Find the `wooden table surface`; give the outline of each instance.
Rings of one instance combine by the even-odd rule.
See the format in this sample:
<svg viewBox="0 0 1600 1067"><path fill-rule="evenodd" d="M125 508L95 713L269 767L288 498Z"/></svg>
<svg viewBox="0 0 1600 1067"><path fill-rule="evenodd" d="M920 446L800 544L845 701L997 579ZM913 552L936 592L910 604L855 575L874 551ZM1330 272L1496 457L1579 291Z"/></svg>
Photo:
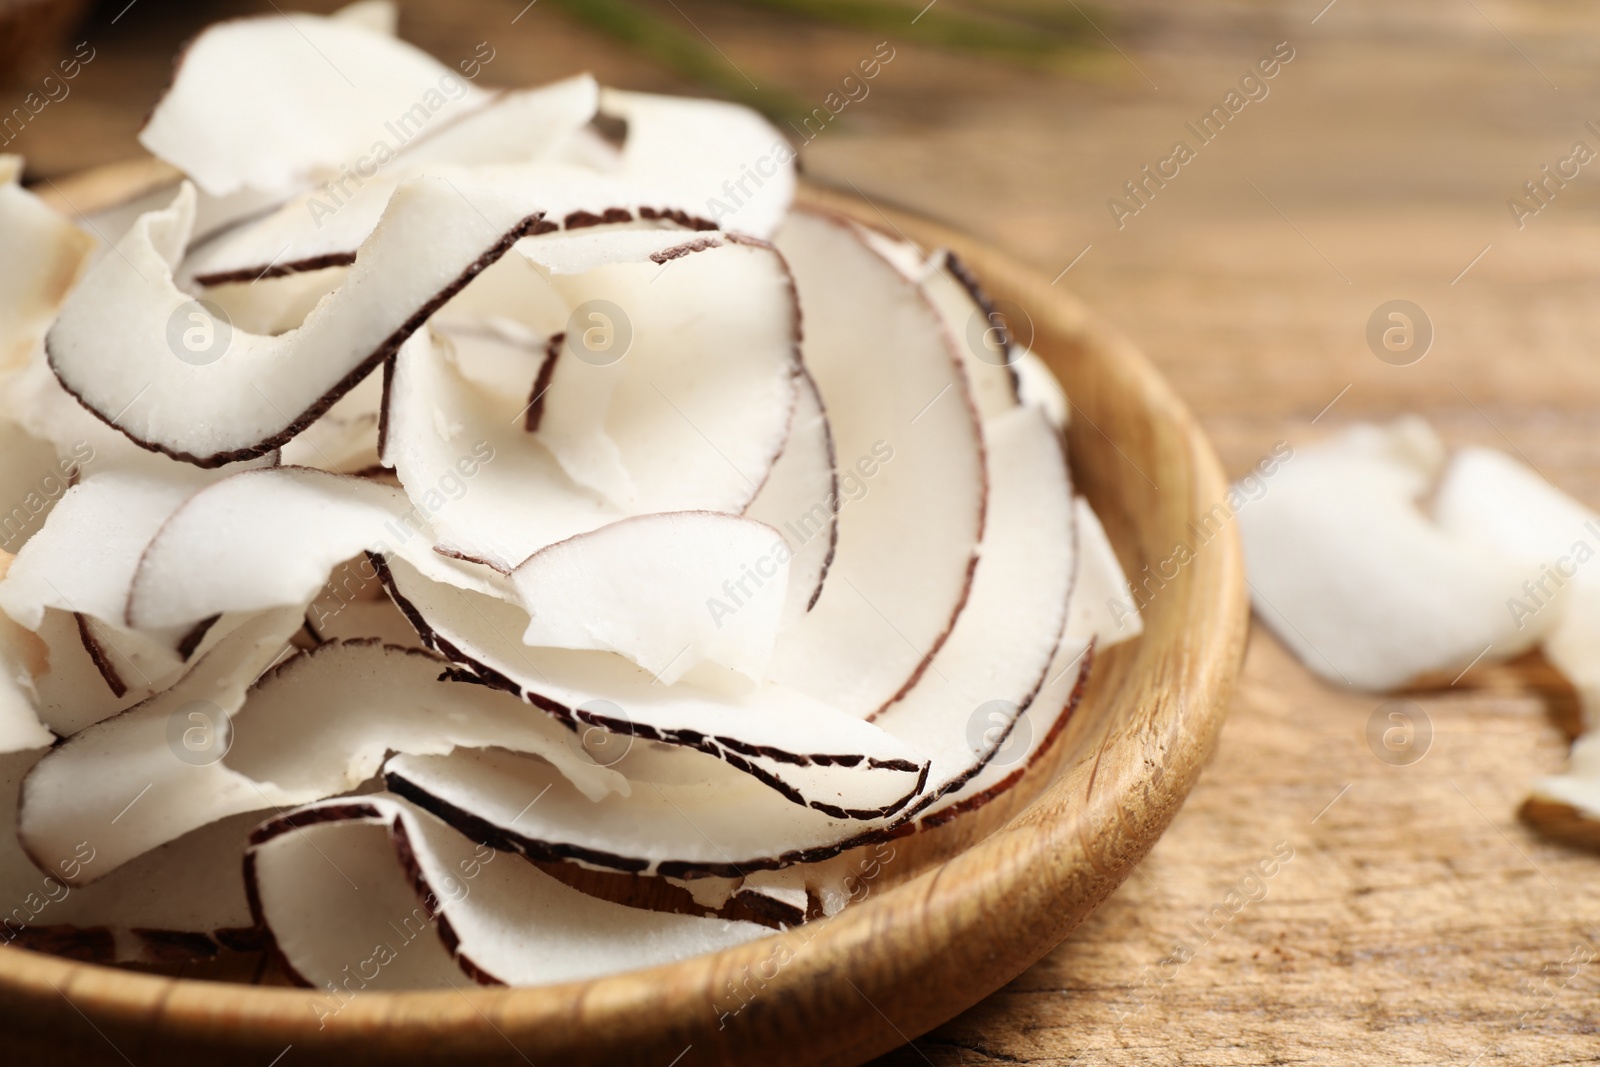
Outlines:
<svg viewBox="0 0 1600 1067"><path fill-rule="evenodd" d="M1075 73L1027 71L901 44L870 93L803 149L809 176L985 234L1052 274L1118 323L1153 357L1200 416L1230 471L1242 472L1280 441L1300 446L1346 423L1418 411L1451 442L1507 448L1592 506L1600 506L1600 191L1597 160L1519 230L1506 201L1581 140L1600 150L1600 20L1581 0L1292 1L1106 0L1084 9L1110 40ZM1578 1063L1599 1061L1600 857L1541 839L1514 816L1528 779L1563 766L1567 745L1529 672L1480 667L1447 692L1411 695L1433 725L1432 746L1417 763L1391 767L1368 750L1366 728L1384 696L1337 692L1313 679L1259 626L1218 757L1165 837L1116 896L1056 951L975 1009L880 1061L884 1064ZM110 26L121 2L103 6L86 32L99 50L69 99L49 109L12 145L41 177L134 154L133 129L165 77L172 48L204 15L146 0ZM516 84L589 68L609 82L643 88L692 89L540 5L510 24L526 0L404 2L402 32L451 62L485 39L497 50L485 80ZM818 102L885 34L817 29L725 2L679 0L659 8L696 26L751 78ZM1119 230L1106 203L1146 164L1156 164L1253 64L1286 40L1295 58ZM1369 313L1393 297L1419 303L1436 330L1431 352L1409 368L1381 363L1363 339ZM1233 891L1253 899L1237 913L1215 910ZM271 8L241 0L207 12Z"/></svg>

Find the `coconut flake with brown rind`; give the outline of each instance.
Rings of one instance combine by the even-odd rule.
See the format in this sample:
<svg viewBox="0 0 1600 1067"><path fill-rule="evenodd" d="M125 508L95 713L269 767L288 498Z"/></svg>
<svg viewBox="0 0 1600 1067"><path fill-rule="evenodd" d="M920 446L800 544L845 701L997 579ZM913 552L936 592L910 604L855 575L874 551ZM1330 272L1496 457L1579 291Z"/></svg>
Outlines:
<svg viewBox="0 0 1600 1067"><path fill-rule="evenodd" d="M1527 577L1526 565L1448 534L1424 513L1419 503L1444 466L1444 447L1425 422L1410 416L1385 426L1357 425L1318 445L1297 449L1293 461L1274 473L1267 493L1237 512L1254 604L1259 616L1310 669L1330 682L1375 690L1394 688L1431 671L1459 671L1482 656L1510 657L1538 642L1558 614L1546 611L1520 630L1505 606Z"/></svg>
<svg viewBox="0 0 1600 1067"><path fill-rule="evenodd" d="M623 520L538 550L510 574L511 582L531 618L522 638L529 646L614 651L652 673L659 684L670 686L702 664L725 668L759 685L772 652L788 588L788 560L773 561L773 547L781 541L771 526L746 518L711 511L653 513ZM735 607L721 603L734 581L746 595ZM750 589L749 573L759 560L773 564L770 570L755 576L756 588Z"/></svg>
<svg viewBox="0 0 1600 1067"><path fill-rule="evenodd" d="M181 53L172 83L154 108L140 133L140 143L155 155L175 164L211 195L221 196L247 189L280 194L355 161L391 135L386 124L400 119L404 130L423 129L482 106L490 96L414 46L372 29L363 20L281 13L219 22L208 27Z"/></svg>
<svg viewBox="0 0 1600 1067"><path fill-rule="evenodd" d="M706 237L673 246L651 231L609 230L519 244L575 315L554 358L535 435L576 483L596 492L625 513L674 510L742 511L756 495L783 447L796 398L800 331L792 281L782 258L768 245ZM718 294L710 307L703 302L706 293Z"/></svg>
<svg viewBox="0 0 1600 1067"><path fill-rule="evenodd" d="M865 465L871 476L841 486L837 550L822 594L814 608L780 637L771 677L854 713L869 715L894 701L916 682L955 624L969 591L978 540L983 534L986 490L982 437L955 346L927 295L867 243L856 224L835 217L797 210L775 239L795 275L805 324L804 359L827 407L840 471Z"/></svg>
<svg viewBox="0 0 1600 1067"><path fill-rule="evenodd" d="M640 257L633 230L604 234L622 260L574 275L549 274L545 280L571 312L599 316L591 329L608 331L602 344L579 335L550 350L556 366L526 384L540 394L508 401L504 392L468 381L460 358L417 337L403 346L391 368L385 458L414 496L459 479L456 469L481 433L496 459L474 475L470 491L440 497L430 516L444 550L508 572L542 547L634 514L690 510L742 512L764 482L784 445L797 392L796 320L789 277L780 257L766 245L719 240L662 266ZM721 294L713 308L704 308L701 295L709 287ZM612 362L604 345L627 343L627 350ZM534 436L524 429L536 404L541 413ZM481 312L498 305L485 296L476 305ZM590 490L604 487L612 499Z"/></svg>
<svg viewBox="0 0 1600 1067"><path fill-rule="evenodd" d="M265 275L285 275L350 263L380 220L388 200L402 181L426 172L457 173L461 167L487 168L535 160L565 142L567 135L593 117L598 90L591 77L582 75L536 89L505 91L463 116L409 143L389 161L368 164L375 174L336 175L320 186L302 192L264 216L227 229L193 248L179 267L179 279L184 288L253 281Z"/></svg>
<svg viewBox="0 0 1600 1067"><path fill-rule="evenodd" d="M620 170L622 177L634 177L660 189L667 203L679 204L726 229L766 239L776 232L790 207L795 191L794 151L783 136L755 111L726 102L674 97L604 88L601 93L600 112L628 123Z"/></svg>
<svg viewBox="0 0 1600 1067"><path fill-rule="evenodd" d="M590 804L534 764L502 752L459 752L445 758L396 758L388 764L388 785L471 834L540 859L563 859L596 867L644 874L732 876L826 858L861 842L880 838L966 784L1004 746L1013 723L1045 686L1066 624L1075 564L1072 500L1065 463L1053 428L1035 409L1019 408L988 425L996 523L990 528L968 608L922 682L877 721L910 748L934 759L921 799L874 820L845 821L793 804L703 757L634 742L614 763L637 786L631 794ZM618 696L618 704L631 714L635 706Z"/></svg>
<svg viewBox="0 0 1600 1067"><path fill-rule="evenodd" d="M811 610L820 596L838 544L839 479L831 428L819 394L808 372L802 374L786 444L764 484L743 514L776 528L790 557L788 565L789 585L784 607L786 624L792 624L796 617ZM866 474L861 463L848 474L854 481Z"/></svg>
<svg viewBox="0 0 1600 1067"><path fill-rule="evenodd" d="M310 802L353 789L376 772L389 752L446 753L459 745L505 744L549 758L590 797L629 787L620 776L593 763L568 732L544 716L532 715L516 700L482 687L438 680L444 665L430 655L368 643L329 643L291 660L246 691L263 664L271 662L300 621L294 612L276 612L242 628L172 689L120 715L79 733L40 762L25 782L21 822L23 845L45 866L64 858L74 841L117 818L118 832L104 840L100 860L82 881L97 880L129 860L194 829L236 814ZM215 762L185 760L173 746L191 730L213 731L195 740L221 736L231 721L231 747ZM98 783L95 792L81 789L84 780Z"/></svg>
<svg viewBox="0 0 1600 1067"><path fill-rule="evenodd" d="M398 489L376 482L305 468L285 467L246 472L212 483L175 508L148 538L126 587L126 621L140 628L183 626L223 612L254 612L293 606L302 610L317 594L336 565L365 551L396 551L437 580L488 590L489 586L473 572L434 552L425 516Z"/></svg>
<svg viewBox="0 0 1600 1067"><path fill-rule="evenodd" d="M528 613L516 604L426 580L401 559L388 561L390 590L429 645L489 683L524 697L559 720L704 751L759 779L792 804L846 817L867 818L904 808L921 789L927 766L912 749L871 724L794 691L766 684L748 693L711 687L698 677L671 687L656 684L653 676L620 657L603 653L527 647L518 639L528 626Z"/></svg>
<svg viewBox="0 0 1600 1067"><path fill-rule="evenodd" d="M429 814L390 794L378 794L332 801L293 812L260 828L246 868L265 924L294 974L310 985L338 984L348 967L376 963L369 988L459 987L460 971L484 984L538 985L587 979L683 959L765 936L770 931L754 924L634 909L583 894L518 859L481 848ZM330 857L351 879L341 878L322 857Z"/></svg>
<svg viewBox="0 0 1600 1067"><path fill-rule="evenodd" d="M187 184L169 209L144 216L118 245L119 255L100 260L77 288L46 339L52 368L73 396L142 447L207 468L262 454L291 438L386 358L439 306L534 224L542 212L519 197L434 178L415 178L401 185L344 284L318 305L298 329L272 337L227 330L173 284L171 269L193 225L194 194ZM176 350L187 344L171 325L177 320L211 326L215 344L228 343L214 358L192 362Z"/></svg>

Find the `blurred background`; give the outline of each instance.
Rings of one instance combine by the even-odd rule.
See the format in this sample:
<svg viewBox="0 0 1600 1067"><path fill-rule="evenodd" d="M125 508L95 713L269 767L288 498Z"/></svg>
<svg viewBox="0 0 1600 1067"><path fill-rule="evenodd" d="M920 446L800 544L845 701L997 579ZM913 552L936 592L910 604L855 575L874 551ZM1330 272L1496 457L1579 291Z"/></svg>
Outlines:
<svg viewBox="0 0 1600 1067"><path fill-rule="evenodd" d="M609 85L731 98L762 109L798 144L807 178L981 234L1058 281L1135 339L1199 416L1233 476L1284 441L1298 446L1350 422L1418 411L1454 446L1477 442L1512 452L1590 506L1600 506L1600 158L1535 199L1527 188L1585 144L1600 153L1600 18L1580 0L1190 0L401 0L400 34L452 65L485 41L495 53L479 84L528 84L588 69ZM1220 755L1167 836L1118 894L1058 951L970 1013L885 1059L885 1063L1469 1063L1590 1061L1597 970L1571 961L1600 952L1595 857L1541 839L1514 818L1527 780L1563 766L1566 741L1548 712L1566 697L1535 669L1475 668L1445 695L1418 696L1435 731L1427 759L1397 767L1374 758L1363 737L1378 698L1335 694L1311 680L1259 626ZM63 97L0 134L37 180L139 155L135 134L182 41L218 17L275 11L276 2L0 0L0 117L19 107L49 69L85 41L93 53ZM1295 851L1265 893L1185 961L1173 963L1173 944L1280 841ZM1433 328L1432 348L1407 367L1377 358L1366 339L1368 316L1394 298L1415 302ZM893 57L866 83L843 80L886 47ZM1206 142L1189 128L1221 106L1229 121ZM1194 158L1164 165L1181 139ZM338 4L298 0L293 8L326 12Z"/></svg>

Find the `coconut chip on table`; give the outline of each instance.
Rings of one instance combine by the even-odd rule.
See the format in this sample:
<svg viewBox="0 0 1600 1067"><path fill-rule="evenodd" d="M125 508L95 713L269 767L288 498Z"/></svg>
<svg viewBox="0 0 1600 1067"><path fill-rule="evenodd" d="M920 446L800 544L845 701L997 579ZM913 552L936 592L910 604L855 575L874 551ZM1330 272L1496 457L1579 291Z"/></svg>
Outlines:
<svg viewBox="0 0 1600 1067"><path fill-rule="evenodd" d="M1477 665L1510 660L1536 647L1576 692L1581 726L1566 772L1534 780L1521 814L1552 835L1600 843L1600 593L1600 515L1555 488L1530 466L1494 448L1468 447L1450 453L1431 428L1413 415L1386 425L1355 425L1320 443L1300 448L1269 476L1266 490L1237 511L1257 615L1309 668L1331 684L1377 691L1445 685Z"/></svg>
<svg viewBox="0 0 1600 1067"><path fill-rule="evenodd" d="M8 799L0 887L18 902L6 939L86 959L162 963L269 945L292 977L323 987L372 962L381 988L559 982L685 958L845 907L874 846L968 818L1046 760L1082 688L1095 650L1137 634L1137 619L1108 611L1129 585L1065 463L1066 400L1041 363L1006 334L978 281L957 258L794 204L789 163L736 204L722 204L724 175L782 142L764 119L731 105L604 90L585 76L534 89L483 90L393 36L393 8L365 2L334 15L230 20L195 39L141 138L185 176L72 226L15 183L21 161L5 157L0 213L10 314L0 316L0 487L27 496L27 513L0 565L0 785ZM428 130L330 207L343 168L371 149L373 131L443 83L462 87ZM304 40L322 41L362 74L355 92L306 65ZM595 888L619 877L653 883L683 908L635 906ZM626 123L620 147L592 132L600 114ZM264 77L294 92L256 93Z"/></svg>

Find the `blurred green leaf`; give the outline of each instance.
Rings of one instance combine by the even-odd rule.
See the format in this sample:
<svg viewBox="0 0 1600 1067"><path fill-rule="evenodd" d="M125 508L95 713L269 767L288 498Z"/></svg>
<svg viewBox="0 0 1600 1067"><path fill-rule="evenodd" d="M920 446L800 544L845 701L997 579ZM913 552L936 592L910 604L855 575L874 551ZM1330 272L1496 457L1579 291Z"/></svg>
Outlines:
<svg viewBox="0 0 1600 1067"><path fill-rule="evenodd" d="M1049 28L1037 19L1032 26L979 12L975 7L937 3L904 3L897 0L741 0L745 4L840 25L889 34L896 39L953 50L979 53L1012 59L1035 60L1054 56L1066 49L1081 46L1087 26L1080 18L1076 23ZM1035 5L1012 0L1002 5L1018 13Z"/></svg>
<svg viewBox="0 0 1600 1067"><path fill-rule="evenodd" d="M942 0L927 6L920 0L737 0L746 5L812 21L884 34L895 42L908 42L1031 64L1053 63L1069 52L1081 52L1090 45L1092 30L1071 4L1063 8L1059 0L985 0L981 7L955 0ZM678 74L724 97L749 106L783 124L809 113L809 106L782 88L755 86L733 62L697 30L687 16L677 19L660 13L638 0L547 0L566 13Z"/></svg>
<svg viewBox="0 0 1600 1067"><path fill-rule="evenodd" d="M759 110L770 117L782 119L805 112L805 106L795 97L781 89L759 89L737 70L731 61L694 33L687 22L681 26L630 0L548 0L550 3L597 30L635 49L678 75L694 81L727 98Z"/></svg>

